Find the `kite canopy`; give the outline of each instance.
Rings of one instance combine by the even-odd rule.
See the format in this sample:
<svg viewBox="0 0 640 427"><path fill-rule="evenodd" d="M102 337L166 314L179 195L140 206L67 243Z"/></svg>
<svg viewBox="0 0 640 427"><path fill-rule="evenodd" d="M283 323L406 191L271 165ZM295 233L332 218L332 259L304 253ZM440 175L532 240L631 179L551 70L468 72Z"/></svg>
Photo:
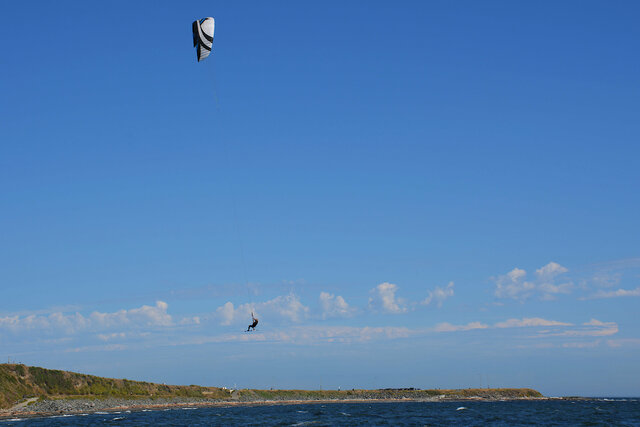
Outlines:
<svg viewBox="0 0 640 427"><path fill-rule="evenodd" d="M197 58L198 62L208 57L211 51L214 33L215 22L213 17L208 17L203 19L194 21L192 25L193 39L194 46L197 50Z"/></svg>

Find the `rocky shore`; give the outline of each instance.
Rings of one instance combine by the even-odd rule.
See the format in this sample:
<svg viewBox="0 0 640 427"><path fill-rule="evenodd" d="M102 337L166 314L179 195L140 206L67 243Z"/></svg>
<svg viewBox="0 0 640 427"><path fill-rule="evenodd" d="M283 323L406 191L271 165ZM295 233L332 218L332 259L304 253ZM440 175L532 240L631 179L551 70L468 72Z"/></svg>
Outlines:
<svg viewBox="0 0 640 427"><path fill-rule="evenodd" d="M21 407L16 407L6 410L0 410L0 419L38 417L56 415L70 415L86 413L122 411L132 411L194 407L273 405L306 404L320 403L324 404L337 403L382 402L412 401L427 402L476 401L485 401L506 400L501 398L471 397L464 397L454 398L442 396L434 397L410 398L367 398L345 399L303 399L287 400L283 399L269 400L251 400L246 398L241 400L220 400L201 398L142 398L130 399L116 398L94 399L64 399L40 400ZM541 400L547 398L533 397L524 397L507 400Z"/></svg>

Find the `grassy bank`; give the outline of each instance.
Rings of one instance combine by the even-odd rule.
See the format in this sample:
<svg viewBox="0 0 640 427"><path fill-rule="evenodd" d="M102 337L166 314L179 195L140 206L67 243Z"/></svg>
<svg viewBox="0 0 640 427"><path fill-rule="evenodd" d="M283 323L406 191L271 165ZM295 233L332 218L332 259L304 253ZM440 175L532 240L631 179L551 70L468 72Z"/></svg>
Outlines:
<svg viewBox="0 0 640 427"><path fill-rule="evenodd" d="M229 391L217 387L186 386L175 386L128 380L106 378L64 371L47 369L16 364L0 364L0 408L7 408L28 397L54 398L69 397L100 398L115 397L122 398L155 397L161 398L182 397L224 399L230 398Z"/></svg>
<svg viewBox="0 0 640 427"><path fill-rule="evenodd" d="M264 390L246 389L233 391L216 387L188 386L176 386L129 380L106 378L64 371L25 366L20 364L0 364L0 408L8 408L30 396L45 399L78 398L121 398L126 399L149 398L172 398L176 397L225 401L253 402L257 401L312 400L379 399L422 399L440 397L455 399L474 397L488 399L510 399L543 397L540 393L531 389L500 389L418 390L410 389L352 390Z"/></svg>
<svg viewBox="0 0 640 427"><path fill-rule="evenodd" d="M390 389L366 390L362 389L344 390L325 390L321 391L305 390L239 390L236 394L237 400L242 401L275 400L336 400L359 399L427 399L440 397L450 399L478 398L485 399L510 399L544 397L538 391L526 388L508 389L428 389L424 390Z"/></svg>

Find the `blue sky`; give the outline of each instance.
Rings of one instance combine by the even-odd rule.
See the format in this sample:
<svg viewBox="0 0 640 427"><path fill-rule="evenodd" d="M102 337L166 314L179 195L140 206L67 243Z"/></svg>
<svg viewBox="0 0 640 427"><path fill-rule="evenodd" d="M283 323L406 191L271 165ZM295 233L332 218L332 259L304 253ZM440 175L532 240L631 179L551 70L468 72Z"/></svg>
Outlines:
<svg viewBox="0 0 640 427"><path fill-rule="evenodd" d="M640 318L640 220L640 144L640 6L635 2L334 2L96 2L4 2L0 7L0 93L0 356L34 365L165 383L288 388L531 386L546 394L640 395ZM191 43L191 21L214 15L216 31L212 56L198 64ZM261 321L255 334L243 334L253 309Z"/></svg>

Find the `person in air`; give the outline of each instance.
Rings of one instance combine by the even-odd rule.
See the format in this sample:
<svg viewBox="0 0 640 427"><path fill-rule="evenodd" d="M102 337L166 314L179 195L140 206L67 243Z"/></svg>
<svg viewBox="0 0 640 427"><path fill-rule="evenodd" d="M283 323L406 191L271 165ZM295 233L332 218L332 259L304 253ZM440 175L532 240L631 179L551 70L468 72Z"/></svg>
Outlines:
<svg viewBox="0 0 640 427"><path fill-rule="evenodd" d="M258 319L254 317L253 311L251 314L252 318L252 324L248 326L247 332L251 330L253 328L254 331L255 329L255 328L258 324Z"/></svg>

